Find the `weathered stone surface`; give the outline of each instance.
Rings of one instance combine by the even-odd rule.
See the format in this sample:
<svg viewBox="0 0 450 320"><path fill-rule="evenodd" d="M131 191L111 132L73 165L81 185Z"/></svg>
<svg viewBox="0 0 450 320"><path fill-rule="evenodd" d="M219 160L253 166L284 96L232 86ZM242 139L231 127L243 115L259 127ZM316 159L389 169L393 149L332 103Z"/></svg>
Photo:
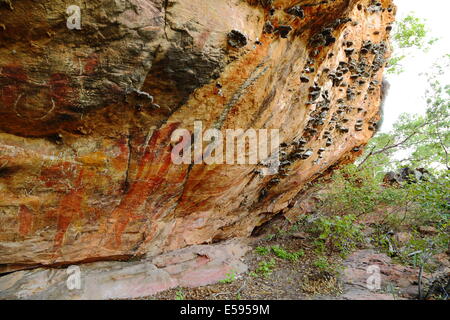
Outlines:
<svg viewBox="0 0 450 320"><path fill-rule="evenodd" d="M254 228L288 207L306 184L337 165L352 161L373 134L379 117L380 87L385 60L389 54L388 27L394 19L391 0L382 0L376 11L371 0L300 1L273 0L273 11L256 0L95 0L82 2L82 30L69 30L66 26L66 9L73 1L22 1L0 2L0 263L5 271L35 266L125 258L148 253L154 255L192 245L249 235ZM171 162L171 134L177 127L192 130L195 119L203 122L203 128L281 129L283 169L278 176L260 177L252 165L176 165ZM245 36L248 43L241 48L230 47L227 36L233 29ZM303 14L298 16L289 13L294 5L300 5Z"/></svg>
<svg viewBox="0 0 450 320"><path fill-rule="evenodd" d="M344 293L341 298L351 300L390 300L406 298L414 299L418 297L418 276L419 272L418 268L412 268L393 263L391 259L385 254L376 252L371 249L356 251L349 257L344 264L345 268L343 276L344 288ZM370 270L370 266L379 268L380 276L380 288L376 290L375 285L372 291L368 286L368 279L374 274L374 269ZM423 279L427 282L430 278L430 275L425 274ZM369 280L371 285L376 283Z"/></svg>
<svg viewBox="0 0 450 320"><path fill-rule="evenodd" d="M144 259L136 262L100 262L84 264L79 267L81 284L78 289L75 278L75 271L70 268L64 269L45 269L41 268L30 271L19 271L0 278L0 299L89 299L129 299L149 296L159 292L180 286L185 287L205 286L226 278L228 274L232 273L236 275L247 271L247 266L240 261L249 248L245 244L238 241L231 241L218 245L193 246L156 257Z"/></svg>
<svg viewBox="0 0 450 320"><path fill-rule="evenodd" d="M426 169L422 168L412 169L408 167L404 167L396 172L389 172L385 175L383 180L385 184L390 185L398 185L402 183L415 183L421 181L429 181L434 179L433 175Z"/></svg>

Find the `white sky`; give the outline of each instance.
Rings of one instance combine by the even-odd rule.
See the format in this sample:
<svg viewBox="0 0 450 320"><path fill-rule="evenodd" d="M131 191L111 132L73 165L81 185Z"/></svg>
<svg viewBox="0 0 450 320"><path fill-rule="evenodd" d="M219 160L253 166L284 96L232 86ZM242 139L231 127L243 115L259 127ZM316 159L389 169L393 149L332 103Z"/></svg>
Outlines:
<svg viewBox="0 0 450 320"><path fill-rule="evenodd" d="M426 106L424 96L427 84L426 78L418 74L426 72L431 68L432 64L445 54L450 54L450 0L393 0L398 7L397 18L399 20L411 13L415 16L426 20L426 27L430 30L429 35L440 40L433 45L431 50L425 53L419 52L412 57L406 58L402 63L405 71L399 75L386 74L387 78L391 84L391 88L385 104L384 114L385 118L381 131L384 132L390 131L401 113L423 113ZM445 78L450 81L450 72Z"/></svg>

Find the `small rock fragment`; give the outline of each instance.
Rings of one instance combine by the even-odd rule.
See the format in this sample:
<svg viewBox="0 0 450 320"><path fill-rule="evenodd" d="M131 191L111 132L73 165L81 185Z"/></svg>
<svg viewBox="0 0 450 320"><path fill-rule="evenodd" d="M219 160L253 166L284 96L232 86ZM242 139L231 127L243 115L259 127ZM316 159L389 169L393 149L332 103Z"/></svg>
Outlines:
<svg viewBox="0 0 450 320"><path fill-rule="evenodd" d="M273 33L275 29L271 22L269 21L267 21L264 26L263 32L268 34L272 34Z"/></svg>
<svg viewBox="0 0 450 320"><path fill-rule="evenodd" d="M238 48L242 48L247 45L247 38L244 34L239 31L235 30L233 30L227 35L228 39L228 43L231 47Z"/></svg>
<svg viewBox="0 0 450 320"><path fill-rule="evenodd" d="M289 14L293 15L297 17L302 18L304 17L304 12L302 8L298 5L293 7L292 7L287 10L286 12Z"/></svg>
<svg viewBox="0 0 450 320"><path fill-rule="evenodd" d="M288 36L288 35L292 29L292 27L287 25L280 25L277 29L277 30L279 33L281 38L287 38Z"/></svg>

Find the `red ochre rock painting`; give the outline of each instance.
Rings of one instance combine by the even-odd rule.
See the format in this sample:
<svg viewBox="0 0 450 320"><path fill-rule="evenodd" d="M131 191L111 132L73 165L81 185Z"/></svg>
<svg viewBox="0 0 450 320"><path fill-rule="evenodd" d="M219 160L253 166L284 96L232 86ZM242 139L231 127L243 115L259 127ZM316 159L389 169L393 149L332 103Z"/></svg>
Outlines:
<svg viewBox="0 0 450 320"><path fill-rule="evenodd" d="M158 254L192 245L249 236L254 229L278 214L288 212L307 184L340 165L354 161L357 155L354 149L362 150L374 133L370 128L379 120L380 92L384 68L390 54L389 33L396 11L391 0L380 0L381 11L360 10L371 5L371 0L346 0L324 1L303 8L305 15L302 19L289 14L293 0L277 0L274 15L258 1L205 0L176 1L165 7L160 0L129 0L130 8L119 2L112 6L105 0L86 1L83 8L83 26L81 30L67 30L65 4L48 0L45 7L34 0L14 1L14 11L0 4L0 227L0 265L7 267L64 264ZM174 164L171 160L171 135L176 128L192 130L195 121L201 121L204 129L217 128L225 135L227 129L279 129L285 155L295 154L297 141L304 139L304 149L314 152L309 158L292 160L288 169L274 176L263 177L258 174L264 165L238 165ZM365 60L366 83L360 86L353 78L352 63L357 63L362 56ZM338 131L331 121L343 103L346 107L347 130ZM322 125L312 128L309 124L311 116L320 117L321 103L326 103L328 109ZM350 68L341 78L348 88L337 86L327 73L337 74L346 64ZM311 101L309 92L315 81L327 98ZM369 40L379 49L377 53L361 53L364 43ZM229 38L233 30L247 39L236 46ZM331 24L333 28L325 44L317 35ZM270 32L270 24L275 28L285 26L282 32ZM356 122L365 124L361 131L354 128ZM359 93L348 99L346 91ZM345 50L350 42L354 51Z"/></svg>

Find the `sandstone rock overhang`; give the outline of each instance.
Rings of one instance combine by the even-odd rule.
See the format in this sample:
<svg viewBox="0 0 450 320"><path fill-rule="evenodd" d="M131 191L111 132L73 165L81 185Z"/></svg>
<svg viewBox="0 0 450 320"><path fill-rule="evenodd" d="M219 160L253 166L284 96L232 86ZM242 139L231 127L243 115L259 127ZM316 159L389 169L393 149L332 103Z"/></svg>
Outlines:
<svg viewBox="0 0 450 320"><path fill-rule="evenodd" d="M249 235L255 227L267 221L275 214L286 211L308 183L339 165L353 161L374 133L379 118L380 88L385 64L390 52L389 35L396 10L391 0L303 0L245 0L91 0L81 5L81 30L67 28L69 1L21 1L0 1L0 262L3 272L40 265L55 265L157 254L193 245ZM260 176L261 165L175 165L171 160L171 135L176 128L192 129L195 121L201 121L204 129L279 129L281 134L281 169L276 176Z"/></svg>

